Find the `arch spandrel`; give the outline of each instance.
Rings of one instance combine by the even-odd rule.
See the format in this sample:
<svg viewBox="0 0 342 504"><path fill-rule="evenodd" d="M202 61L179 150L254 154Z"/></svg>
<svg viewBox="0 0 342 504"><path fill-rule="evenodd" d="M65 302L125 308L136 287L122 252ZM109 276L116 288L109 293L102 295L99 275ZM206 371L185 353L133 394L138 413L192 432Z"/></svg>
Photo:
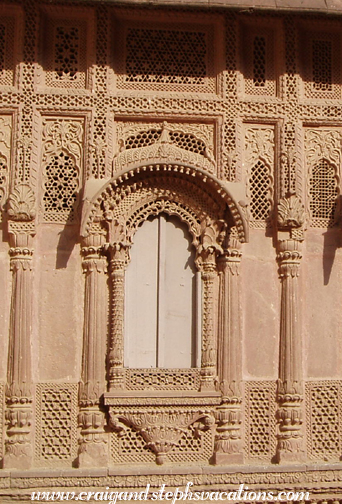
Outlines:
<svg viewBox="0 0 342 504"><path fill-rule="evenodd" d="M91 180L87 181L83 206L81 233L82 238L88 236L96 223L100 222L120 219L125 220L133 235L140 222L150 216L163 212L178 216L182 221L186 222L193 237L199 236L201 225L205 220L218 221L227 219L227 207L231 218L230 226L236 226L240 242L248 242L248 227L245 208L241 201L244 197L244 191L241 185L237 183L228 183L220 180L197 167L191 165L160 162L156 160L153 164L132 166L122 171L107 181Z"/></svg>

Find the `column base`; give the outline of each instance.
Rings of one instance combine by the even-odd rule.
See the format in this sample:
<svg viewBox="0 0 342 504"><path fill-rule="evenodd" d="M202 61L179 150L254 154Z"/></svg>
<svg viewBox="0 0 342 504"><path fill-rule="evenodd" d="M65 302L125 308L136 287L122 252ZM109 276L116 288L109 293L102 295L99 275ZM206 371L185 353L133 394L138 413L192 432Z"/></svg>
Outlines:
<svg viewBox="0 0 342 504"><path fill-rule="evenodd" d="M24 450L22 446L20 447L15 447L11 453L5 453L2 462L2 469L18 469L23 470L30 469L32 465L32 451L31 446L26 446Z"/></svg>
<svg viewBox="0 0 342 504"><path fill-rule="evenodd" d="M108 448L105 442L94 443L88 442L90 443L82 443L80 447L78 456L76 462L77 467L81 468L98 467L106 467L108 464Z"/></svg>
<svg viewBox="0 0 342 504"><path fill-rule="evenodd" d="M229 453L217 452L213 454L211 462L214 465L238 465L243 464L244 460L244 457L242 453Z"/></svg>
<svg viewBox="0 0 342 504"><path fill-rule="evenodd" d="M287 464L302 463L306 461L305 453L303 452L289 452L281 450L276 452L275 458L275 462L278 464Z"/></svg>

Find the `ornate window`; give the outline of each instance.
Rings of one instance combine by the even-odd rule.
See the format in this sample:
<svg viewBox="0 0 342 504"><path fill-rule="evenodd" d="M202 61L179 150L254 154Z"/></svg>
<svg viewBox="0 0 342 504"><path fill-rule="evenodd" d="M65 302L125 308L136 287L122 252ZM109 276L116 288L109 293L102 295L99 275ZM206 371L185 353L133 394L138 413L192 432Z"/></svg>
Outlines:
<svg viewBox="0 0 342 504"><path fill-rule="evenodd" d="M81 180L83 161L83 143L84 119L67 119L45 118L43 122L43 184L42 209L43 217L45 222L73 222L76 218L75 212L78 201L78 196Z"/></svg>
<svg viewBox="0 0 342 504"><path fill-rule="evenodd" d="M252 167L249 181L250 203L250 210L253 221L262 221L267 224L269 223L271 207L272 203L271 198L271 190L270 183L271 181L269 168L260 160Z"/></svg>
<svg viewBox="0 0 342 504"><path fill-rule="evenodd" d="M37 77L38 85L43 87L56 88L89 88L92 84L92 75L90 70L93 57L93 40L94 22L91 10L85 9L76 16L73 13L73 9L59 9L57 13L52 9L45 8L42 25L44 29L42 33L41 46L41 61L43 68L43 72L38 72ZM65 16L60 15L64 10Z"/></svg>
<svg viewBox="0 0 342 504"><path fill-rule="evenodd" d="M248 95L264 95L275 96L277 93L277 72L275 60L275 46L276 40L274 32L265 26L262 30L257 31L247 23L241 25L241 36L243 40L241 68L243 75L243 83L244 93Z"/></svg>
<svg viewBox="0 0 342 504"><path fill-rule="evenodd" d="M5 7L4 6L1 14L0 31L0 86L14 86L17 80L15 74L15 54L19 59L21 56L22 44L21 19L20 12L17 7L9 5Z"/></svg>
<svg viewBox="0 0 342 504"><path fill-rule="evenodd" d="M314 226L318 226L323 223L328 226L334 225L334 215L338 193L337 183L335 169L327 160L321 159L317 164L312 167L310 175L309 184L310 204L309 202L310 210L311 222Z"/></svg>
<svg viewBox="0 0 342 504"><path fill-rule="evenodd" d="M223 44L221 37L223 30L220 18L215 16L209 18L209 22L203 23L203 18L195 15L192 17L193 23L183 24L181 16L174 16L174 22L164 20L155 24L148 19L143 19L137 14L126 17L124 13L122 17L114 19L113 44L117 49L113 53L113 64L116 72L110 72L110 81L116 81L116 86L120 89L140 89L162 91L215 93L219 91L220 82L216 79L216 75L219 70L219 60L222 56L221 51L214 51L214 43L217 48Z"/></svg>
<svg viewBox="0 0 342 504"><path fill-rule="evenodd" d="M184 368L196 366L197 344L197 307L195 253L187 227L177 218L162 214L155 218L147 220L136 232L131 250L131 259L126 274L126 306L125 329L125 366L136 368Z"/></svg>
<svg viewBox="0 0 342 504"><path fill-rule="evenodd" d="M310 225L314 227L330 227L334 225L335 219L335 211L338 197L340 192L339 179L340 176L338 168L341 162L340 148L342 136L340 129L336 128L331 128L323 127L314 129L308 127L305 131L305 149L308 174L308 199L307 210L310 217Z"/></svg>
<svg viewBox="0 0 342 504"><path fill-rule="evenodd" d="M319 31L323 27L317 24L317 32L302 30L300 37L302 52L301 56L302 74L304 82L304 92L305 98L328 99L326 98L336 99L340 98L341 94L340 83L341 85L340 67L340 36L339 31L332 24L329 31ZM324 26L324 30L328 27Z"/></svg>
<svg viewBox="0 0 342 504"><path fill-rule="evenodd" d="M245 148L244 155L246 170L247 182L247 192L249 200L250 224L251 228L265 228L271 224L271 213L273 206L274 182L274 126L268 125L256 125L246 124L245 129Z"/></svg>

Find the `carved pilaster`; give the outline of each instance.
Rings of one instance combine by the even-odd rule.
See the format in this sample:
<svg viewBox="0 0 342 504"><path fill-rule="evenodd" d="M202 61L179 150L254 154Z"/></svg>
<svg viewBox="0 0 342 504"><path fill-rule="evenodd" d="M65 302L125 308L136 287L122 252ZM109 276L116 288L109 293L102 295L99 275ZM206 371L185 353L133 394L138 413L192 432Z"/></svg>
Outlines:
<svg viewBox="0 0 342 504"><path fill-rule="evenodd" d="M215 438L215 447L214 460L215 464L226 463L239 463L243 461L241 434L242 415L241 410L242 401L240 388L242 376L242 369L241 364L242 358L239 290L239 272L241 257L240 244L233 239L218 260L219 276L219 297L218 374L221 391L223 395L222 403L217 410L217 432Z"/></svg>
<svg viewBox="0 0 342 504"><path fill-rule="evenodd" d="M201 271L202 287L202 345L201 378L201 390L214 390L217 372L217 343L216 318L215 308L217 299L217 256L223 251L218 241L218 237L223 225L222 223L212 223L206 222L203 226L201 237L201 241L197 251L197 257L196 262L197 268Z"/></svg>
<svg viewBox="0 0 342 504"><path fill-rule="evenodd" d="M100 396L105 392L105 352L107 328L107 316L106 281L107 259L102 254L102 248L106 237L100 232L84 239L82 251L83 257L82 267L85 274L84 334L82 369L82 380L80 384L79 397L80 410L79 417L79 425L81 429L81 436L77 463L79 467L107 465L107 451L106 436L104 432L105 416L100 407Z"/></svg>
<svg viewBox="0 0 342 504"><path fill-rule="evenodd" d="M15 188L9 198L9 234L11 247L9 251L10 257L10 268L12 272L12 287L11 302L10 325L5 418L7 427L5 445L5 455L3 461L3 467L25 469L31 467L32 455L32 441L31 437L32 419L32 387L31 364L32 298L32 239L35 233L35 229L33 221L35 214L34 208L35 198L29 186L24 183Z"/></svg>
<svg viewBox="0 0 342 504"><path fill-rule="evenodd" d="M124 308L125 286L125 272L129 259L129 252L131 243L128 237L124 223L114 220L109 222L109 243L108 247L110 266L109 270L111 287L110 310L110 341L108 357L108 367L109 389L112 390L122 389L125 385L124 380L123 357L124 359Z"/></svg>
<svg viewBox="0 0 342 504"><path fill-rule="evenodd" d="M276 453L276 462L296 462L304 460L303 433L302 426L303 410L303 381L302 358L302 337L300 325L299 298L299 291L298 282L300 263L302 257L301 244L303 233L304 213L303 208L298 198L294 194L290 194L279 202L278 209L278 252L277 257L281 282L281 307L280 340L279 375L277 395L278 407L277 415L278 427L278 439ZM293 239L296 235L300 239Z"/></svg>

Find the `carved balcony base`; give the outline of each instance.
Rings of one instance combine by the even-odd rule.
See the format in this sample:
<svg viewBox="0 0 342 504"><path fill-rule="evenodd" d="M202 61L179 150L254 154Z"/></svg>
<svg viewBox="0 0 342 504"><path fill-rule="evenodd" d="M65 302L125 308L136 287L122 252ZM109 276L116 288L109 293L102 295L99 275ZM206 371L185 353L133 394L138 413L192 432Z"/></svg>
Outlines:
<svg viewBox="0 0 342 504"><path fill-rule="evenodd" d="M154 453L156 464L161 465L169 461L169 454L178 444L189 428L193 426L197 438L201 433L215 428L214 406L219 405L220 397L218 393L213 394L179 391L133 391L127 391L126 394L109 392L104 395L104 404L109 408L109 425L121 438L129 428L136 432L143 441L145 448Z"/></svg>
<svg viewBox="0 0 342 504"><path fill-rule="evenodd" d="M275 462L279 464L287 464L305 462L306 458L306 454L302 447L303 446L303 442L302 438L296 438L292 439L278 439L278 445L276 451Z"/></svg>

